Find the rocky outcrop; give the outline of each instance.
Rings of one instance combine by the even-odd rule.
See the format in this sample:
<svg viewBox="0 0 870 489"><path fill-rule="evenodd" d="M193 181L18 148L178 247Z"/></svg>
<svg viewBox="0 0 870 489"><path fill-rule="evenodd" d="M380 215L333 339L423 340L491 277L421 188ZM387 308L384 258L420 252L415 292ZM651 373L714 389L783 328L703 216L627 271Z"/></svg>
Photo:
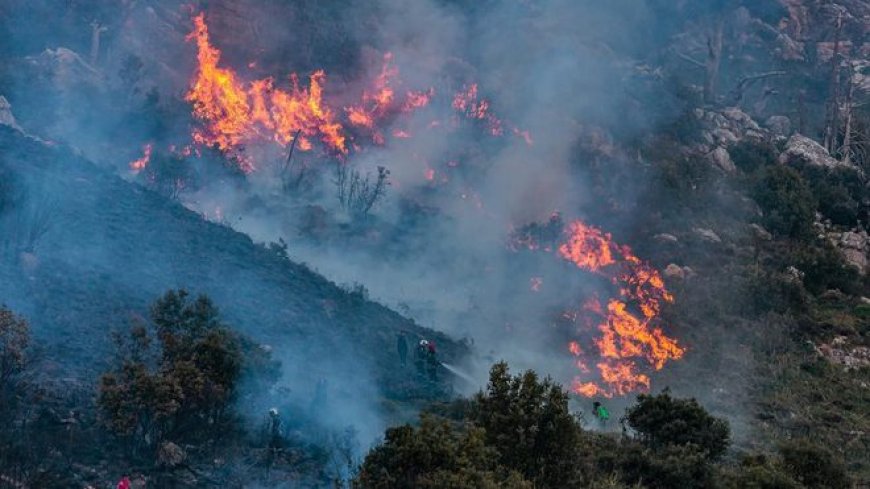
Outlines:
<svg viewBox="0 0 870 489"><path fill-rule="evenodd" d="M870 348L863 346L850 345L847 336L837 336L829 343L820 345L816 348L816 352L832 363L843 366L844 370L848 371L863 368L870 366Z"/></svg>
<svg viewBox="0 0 870 489"><path fill-rule="evenodd" d="M694 228L693 230L696 235L703 241L714 243L721 243L721 239L713 230L704 228Z"/></svg>
<svg viewBox="0 0 870 489"><path fill-rule="evenodd" d="M840 251L847 263L858 269L862 274L866 274L870 268L870 238L866 230L854 230L845 232L829 232L827 235L830 240Z"/></svg>
<svg viewBox="0 0 870 489"><path fill-rule="evenodd" d="M836 168L847 168L859 171L856 166L846 163L841 162L832 157L825 148L815 141L805 136L798 134L794 134L788 141L784 150L779 157L779 162L788 165L808 165L827 168L831 169Z"/></svg>
<svg viewBox="0 0 870 489"><path fill-rule="evenodd" d="M791 120L786 116L776 115L774 116L770 116L764 123L766 129L776 136L786 137L791 134Z"/></svg>
<svg viewBox="0 0 870 489"><path fill-rule="evenodd" d="M10 103L8 101L4 96L0 95L0 125L5 125L17 130L20 132L23 132L16 120L12 112Z"/></svg>
<svg viewBox="0 0 870 489"><path fill-rule="evenodd" d="M722 170L727 173L734 173L737 169L728 152L724 147L718 147L711 152L709 156L713 164Z"/></svg>

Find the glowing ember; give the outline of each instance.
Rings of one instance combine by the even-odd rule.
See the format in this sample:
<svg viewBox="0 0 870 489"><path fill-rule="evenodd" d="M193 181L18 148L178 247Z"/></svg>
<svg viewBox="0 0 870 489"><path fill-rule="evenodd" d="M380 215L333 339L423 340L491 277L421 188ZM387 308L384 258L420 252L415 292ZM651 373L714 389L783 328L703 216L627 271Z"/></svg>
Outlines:
<svg viewBox="0 0 870 489"><path fill-rule="evenodd" d="M147 167L150 161L151 156L152 152L152 144L148 143L143 148L143 156L133 161L129 165L130 169L135 173L138 173Z"/></svg>

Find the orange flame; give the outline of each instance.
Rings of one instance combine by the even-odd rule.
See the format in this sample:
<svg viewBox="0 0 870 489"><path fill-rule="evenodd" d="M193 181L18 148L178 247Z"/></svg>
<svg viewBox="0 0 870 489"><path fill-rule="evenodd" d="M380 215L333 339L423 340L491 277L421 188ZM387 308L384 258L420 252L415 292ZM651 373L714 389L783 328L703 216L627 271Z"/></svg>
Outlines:
<svg viewBox="0 0 870 489"><path fill-rule="evenodd" d="M133 161L129 165L130 168L134 173L138 173L147 167L148 163L149 164L152 152L152 144L148 143L143 148L143 156Z"/></svg>
<svg viewBox="0 0 870 489"><path fill-rule="evenodd" d="M672 302L674 298L667 290L660 274L633 254L629 247L616 245L609 234L578 221L568 224L566 242L558 248L559 255L584 270L604 275L619 286L620 299L610 299L605 310L597 299L590 300L583 306L586 312L598 317L597 326L600 336L593 340L602 361L597 364L601 383L574 381L572 388L576 393L586 396L603 396L624 395L633 391L647 391L650 385L650 376L639 372L636 360L643 359L655 370L661 370L667 361L681 359L685 350L653 324L658 318L661 308L661 301ZM632 304L639 310L639 314L631 312L628 304Z"/></svg>
<svg viewBox="0 0 870 489"><path fill-rule="evenodd" d="M590 381L576 377L570 386L574 392L586 397L624 395L634 391L647 391L650 385L650 377L641 367L641 361L647 365L647 369L661 370L668 361L681 359L685 351L675 339L669 337L658 326L662 302L673 302L673 296L667 291L660 273L634 255L629 247L616 244L611 235L580 221L574 221L565 226L564 241L556 249L557 254L580 269L608 278L616 287L619 297L607 300L605 308L597 298L587 300L580 311L565 311L562 318L574 323L582 316L587 327L597 334L590 342L589 347L596 352L600 360L596 363L598 380ZM513 249L545 250L530 233L518 234L512 242ZM585 351L580 342L575 340L569 342L568 350L575 358L575 366L585 375L591 371L582 359Z"/></svg>
<svg viewBox="0 0 870 489"><path fill-rule="evenodd" d="M276 88L272 79L257 80L250 83L243 83L233 70L219 67L221 51L211 45L203 13L194 17L194 29L187 39L196 41L198 68L186 97L192 103L194 116L204 123L203 127L194 129L193 138L196 143L208 146L216 146L224 152L237 152L246 142L259 139L272 140L285 146L292 142L296 133L300 133L299 150L311 150L311 138L321 139L326 148L341 154L347 153L346 139L341 124L336 121L335 114L323 101L324 71L316 71L310 75L308 88L301 88L296 74L290 76L291 90L287 91ZM242 159L246 173L253 170L251 163Z"/></svg>
<svg viewBox="0 0 870 489"><path fill-rule="evenodd" d="M186 39L197 44L197 68L185 98L192 106L194 116L201 124L192 130L192 140L198 145L214 147L231 156L246 174L255 170L252 158L244 153L245 146L254 142L274 142L286 148L298 137L295 146L299 151L310 151L318 139L327 152L339 157L347 156L349 148L362 149L352 138L347 128L353 127L368 135L374 144L383 145L386 139L379 123L401 114L407 114L428 106L435 94L435 89L411 90L403 88L391 53L384 53L381 67L367 89L363 90L359 101L340 108L327 103L325 96L326 74L320 69L310 74L307 87L302 86L296 73L289 76L289 87L281 89L273 78L245 81L233 69L221 66L221 51L211 43L204 13L193 16L193 29ZM481 120L492 135L503 136L502 122L491 113L489 101L478 97L478 85L471 84L453 99L453 107L473 120ZM403 139L412 136L407 128L397 127L391 131L392 137ZM531 144L531 136L513 127L513 132ZM441 122L436 120L429 124L430 128L441 127ZM252 61L248 67L257 66Z"/></svg>

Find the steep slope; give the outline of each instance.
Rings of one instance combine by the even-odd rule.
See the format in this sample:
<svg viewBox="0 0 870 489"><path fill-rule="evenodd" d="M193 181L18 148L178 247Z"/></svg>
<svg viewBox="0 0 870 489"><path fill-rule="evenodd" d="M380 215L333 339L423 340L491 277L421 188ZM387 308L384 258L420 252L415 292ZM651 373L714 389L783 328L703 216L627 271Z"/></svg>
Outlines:
<svg viewBox="0 0 870 489"><path fill-rule="evenodd" d="M87 378L105 367L110 345L110 331L125 328L132 317L146 314L148 304L168 288L183 288L212 297L228 323L259 342L270 345L295 385L312 386L320 378L344 376L364 386L371 377L383 388L408 378L399 368L395 347L396 334L404 328L414 337L436 338L443 358L455 358L463 352L442 335L421 328L383 306L366 300L363 294L348 292L304 266L290 261L226 227L208 222L184 207L102 171L65 147L52 147L0 125L0 166L18 177L18 185L28 187L24 213L48 210L50 229L30 253L18 251L14 243L6 245L0 267L0 299L30 319L37 341L48 345L42 359L58 364L57 376ZM15 241L13 225L3 241Z"/></svg>

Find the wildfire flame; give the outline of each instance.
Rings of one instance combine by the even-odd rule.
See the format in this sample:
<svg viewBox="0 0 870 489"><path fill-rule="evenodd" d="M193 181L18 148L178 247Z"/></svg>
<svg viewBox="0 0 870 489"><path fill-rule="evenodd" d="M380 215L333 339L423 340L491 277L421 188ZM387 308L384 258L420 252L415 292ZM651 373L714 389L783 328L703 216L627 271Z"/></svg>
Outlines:
<svg viewBox="0 0 870 489"><path fill-rule="evenodd" d="M245 173L255 171L254 162L241 152L246 144L259 141L271 141L287 148L297 136L296 148L301 151L311 151L314 141L320 141L327 152L337 156L347 155L350 147L360 148L351 143L353 128L369 134L374 144L383 145L386 139L379 123L401 114L408 114L428 106L435 95L435 89L407 90L400 94L401 81L391 53L384 54L381 68L367 89L363 90L359 101L343 107L333 105L325 97L326 75L323 70L315 71L307 77L307 87L302 84L298 75L290 74L288 88L280 88L273 77L246 82L232 69L220 66L222 52L211 43L204 13L193 16L194 28L186 39L197 44L197 68L185 98L192 106L193 115L202 123L191 132L195 144L216 148L234 157ZM492 114L489 101L479 97L477 84L472 84L454 97L453 108L468 119L483 120L492 136L503 136L502 122ZM411 137L407 129L395 128L392 132L393 137L402 139ZM531 144L529 133L513 127L512 132ZM439 121L433 121L430 128L443 126Z"/></svg>
<svg viewBox="0 0 870 489"><path fill-rule="evenodd" d="M143 147L143 156L129 163L129 167L134 173L138 173L147 167L150 161L153 145L149 143Z"/></svg>
<svg viewBox="0 0 870 489"><path fill-rule="evenodd" d="M562 316L572 323L584 318L586 328L598 333L591 341L587 349L597 351L599 361L595 364L599 381L581 380L589 377L590 370L584 360L586 352L578 340L569 341L567 350L575 359L575 366L585 375L575 377L571 387L574 392L587 397L623 395L636 391L647 391L650 386L650 376L643 371L642 362L655 371L662 369L668 361L680 359L685 352L675 339L668 337L658 325L662 302L673 302L674 298L666 289L660 273L634 255L628 246L621 246L614 242L610 234L577 220L565 225L563 242L556 247L556 254L582 270L605 277L617 287L619 297L611 298L603 304L597 297L586 301L581 311L566 311ZM512 247L516 250L523 249L549 251L550 247L541 247L533 235L520 235L515 237ZM558 215L549 222L558 222Z"/></svg>

